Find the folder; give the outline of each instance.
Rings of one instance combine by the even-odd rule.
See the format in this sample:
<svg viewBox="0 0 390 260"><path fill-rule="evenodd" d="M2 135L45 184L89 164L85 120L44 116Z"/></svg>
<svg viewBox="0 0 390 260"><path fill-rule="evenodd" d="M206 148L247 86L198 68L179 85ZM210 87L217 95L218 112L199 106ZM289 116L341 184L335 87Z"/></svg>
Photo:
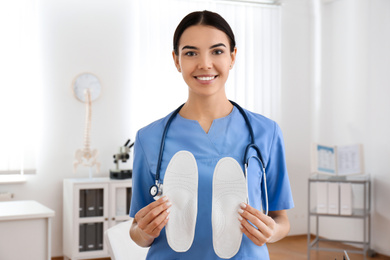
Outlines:
<svg viewBox="0 0 390 260"><path fill-rule="evenodd" d="M343 215L352 215L352 184L350 183L340 183L340 214Z"/></svg>
<svg viewBox="0 0 390 260"><path fill-rule="evenodd" d="M97 250L103 250L103 223L96 223L97 237L96 235L97 243Z"/></svg>
<svg viewBox="0 0 390 260"><path fill-rule="evenodd" d="M328 214L339 214L339 183L328 182Z"/></svg>
<svg viewBox="0 0 390 260"><path fill-rule="evenodd" d="M86 224L80 224L79 227L79 252L87 251L86 250L86 240L85 242L86 234Z"/></svg>
<svg viewBox="0 0 390 260"><path fill-rule="evenodd" d="M328 195L327 197L328 191L328 183L326 182L317 182L317 204L316 202L317 213L322 214L327 214L328 212Z"/></svg>
<svg viewBox="0 0 390 260"><path fill-rule="evenodd" d="M85 217L86 212L85 207L85 190L80 190L80 194L78 195L80 195L79 208L79 216L80 218Z"/></svg>
<svg viewBox="0 0 390 260"><path fill-rule="evenodd" d="M116 215L118 216L122 216L127 215L126 208L126 188L124 187L120 188L117 188L116 191Z"/></svg>
<svg viewBox="0 0 390 260"><path fill-rule="evenodd" d="M128 215L130 211L131 200L132 196L132 188L127 188L127 194L126 207L126 211Z"/></svg>
<svg viewBox="0 0 390 260"><path fill-rule="evenodd" d="M86 226L86 251L92 251L97 250L98 245L97 244L97 224L95 223L87 223Z"/></svg>
<svg viewBox="0 0 390 260"><path fill-rule="evenodd" d="M85 216L90 217L97 216L97 211L96 207L97 205L96 190L94 189L87 189L89 190L85 190L86 194L85 196L86 198L85 202L86 212Z"/></svg>
<svg viewBox="0 0 390 260"><path fill-rule="evenodd" d="M102 189L97 189L96 192L97 198L96 202L97 204L96 209L97 207L96 216L103 216L104 214L104 190Z"/></svg>

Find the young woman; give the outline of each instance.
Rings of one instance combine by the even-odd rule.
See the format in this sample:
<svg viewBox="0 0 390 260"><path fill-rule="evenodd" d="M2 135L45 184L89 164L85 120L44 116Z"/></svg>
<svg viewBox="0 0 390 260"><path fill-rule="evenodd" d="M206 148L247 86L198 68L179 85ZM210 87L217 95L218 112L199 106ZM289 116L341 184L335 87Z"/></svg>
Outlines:
<svg viewBox="0 0 390 260"><path fill-rule="evenodd" d="M242 259L269 259L266 243L272 243L286 236L291 227L285 210L293 207L293 203L285 161L283 137L279 127L274 121L246 110L241 110L228 100L225 91L225 85L230 71L234 65L237 51L233 33L227 22L218 14L207 11L190 13L179 24L174 35L173 58L175 65L188 87L188 99L178 111L145 127L138 131L134 151L133 182L133 191L130 214L134 219L130 232L131 237L139 246L150 247L147 259L220 259L221 254L217 254L213 244L213 230L212 215L216 208L212 206L213 190L213 173L218 162L223 158L230 157L240 162L248 159L244 157L246 148L251 141L251 135L247 122L242 113L246 115L253 130L254 142L260 150L266 173L266 183L262 171L261 161L253 160L247 172L248 183L247 188L249 203L241 203L236 213L240 223L239 227L243 235L238 251L233 255L223 258ZM179 151L185 150L192 153L196 161L198 175L196 224L193 241L189 249L181 252L173 250L167 240L166 226L169 221L170 211L173 207L169 197L165 196L155 201L150 194L149 188L155 184L157 164L161 140L166 124L172 118L166 135L161 168L161 181L171 158ZM251 158L257 152L251 148L247 157ZM268 215L264 214L261 208L269 207ZM246 170L241 163L242 171Z"/></svg>

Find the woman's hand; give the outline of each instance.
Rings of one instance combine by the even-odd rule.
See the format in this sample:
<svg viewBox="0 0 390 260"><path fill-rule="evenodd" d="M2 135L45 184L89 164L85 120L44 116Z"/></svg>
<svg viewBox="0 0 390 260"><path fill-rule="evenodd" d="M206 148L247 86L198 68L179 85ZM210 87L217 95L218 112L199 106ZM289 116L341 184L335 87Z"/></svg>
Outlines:
<svg viewBox="0 0 390 260"><path fill-rule="evenodd" d="M275 211L270 211L268 216L256 209L252 207L247 204L241 203L239 211L239 219L241 223L241 229L244 234L254 243L259 246L261 246L269 242L275 242L281 239L286 236L290 229L289 221L285 210Z"/></svg>
<svg viewBox="0 0 390 260"><path fill-rule="evenodd" d="M151 245L155 238L159 236L161 231L168 221L169 211L170 206L171 208L171 203L169 202L167 197L163 197L158 200L151 203L137 212L134 218L130 231L130 235L133 240L139 245L143 247L147 247Z"/></svg>

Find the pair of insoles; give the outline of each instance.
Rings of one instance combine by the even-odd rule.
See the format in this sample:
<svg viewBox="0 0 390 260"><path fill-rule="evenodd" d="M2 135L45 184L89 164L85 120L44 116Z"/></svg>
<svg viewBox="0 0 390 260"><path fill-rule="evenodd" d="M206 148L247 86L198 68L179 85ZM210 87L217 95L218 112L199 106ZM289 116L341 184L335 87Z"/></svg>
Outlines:
<svg viewBox="0 0 390 260"><path fill-rule="evenodd" d="M213 243L214 251L219 257L227 259L233 257L238 251L241 245L242 235L238 218L238 211L241 202L245 201L247 197L247 187L245 177L240 166L237 161L230 157L226 157L219 160L215 168L213 178L212 205L212 223ZM198 173L196 161L192 153L185 151L178 151L172 158L168 165L164 179L164 195L168 197L172 205L166 230L167 240L170 247L177 252L186 252L191 246L194 238L197 213L198 181Z"/></svg>

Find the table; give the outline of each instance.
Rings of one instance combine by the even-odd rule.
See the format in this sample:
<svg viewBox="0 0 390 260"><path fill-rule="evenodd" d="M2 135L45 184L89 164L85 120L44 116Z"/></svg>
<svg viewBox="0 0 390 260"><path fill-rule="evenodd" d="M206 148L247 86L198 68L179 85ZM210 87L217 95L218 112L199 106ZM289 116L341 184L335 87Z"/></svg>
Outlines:
<svg viewBox="0 0 390 260"><path fill-rule="evenodd" d="M55 215L54 211L35 201L29 200L24 201L8 201L0 202L0 259L8 260L15 259L51 259L51 218Z"/></svg>

